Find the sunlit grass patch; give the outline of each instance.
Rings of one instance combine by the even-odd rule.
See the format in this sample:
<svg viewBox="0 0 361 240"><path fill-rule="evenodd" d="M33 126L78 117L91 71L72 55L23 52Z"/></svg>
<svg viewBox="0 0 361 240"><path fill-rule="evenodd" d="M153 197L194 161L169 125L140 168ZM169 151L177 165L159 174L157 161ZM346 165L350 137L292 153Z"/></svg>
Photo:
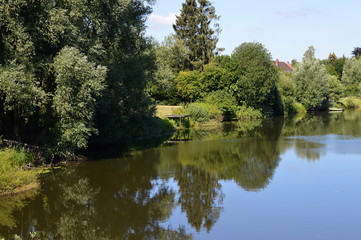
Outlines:
<svg viewBox="0 0 361 240"><path fill-rule="evenodd" d="M156 116L162 118L163 118L167 115L175 114L175 112L181 108L183 107L179 106L171 106L161 105L157 105L156 108Z"/></svg>
<svg viewBox="0 0 361 240"><path fill-rule="evenodd" d="M39 171L32 169L30 170L26 169L26 165L34 160L33 154L28 153L22 149L4 148L0 150L0 195L12 194L30 189L38 186L38 177Z"/></svg>

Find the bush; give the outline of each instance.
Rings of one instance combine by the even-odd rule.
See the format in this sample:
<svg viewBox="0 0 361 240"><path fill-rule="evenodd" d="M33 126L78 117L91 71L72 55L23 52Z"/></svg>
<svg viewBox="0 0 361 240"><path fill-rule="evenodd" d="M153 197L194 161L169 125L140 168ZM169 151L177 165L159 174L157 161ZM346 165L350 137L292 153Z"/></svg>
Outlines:
<svg viewBox="0 0 361 240"><path fill-rule="evenodd" d="M174 131L174 127L171 121L167 118L162 119L160 118L153 118L153 125L157 130L156 134L164 134L169 133Z"/></svg>
<svg viewBox="0 0 361 240"><path fill-rule="evenodd" d="M255 109L251 107L243 106L238 106L236 113L237 118L241 120L246 119L256 119L263 118L264 116L260 110Z"/></svg>
<svg viewBox="0 0 361 240"><path fill-rule="evenodd" d="M339 104L340 103L342 107L347 108L345 109L360 108L361 106L361 100L360 98L352 97L344 97L346 98L342 98L339 100Z"/></svg>
<svg viewBox="0 0 361 240"><path fill-rule="evenodd" d="M217 119L225 121L233 120L236 116L235 111L236 113L237 107L237 102L234 96L228 92L224 90L220 90L211 93L203 99L204 103L206 103L207 109L209 113L211 119Z"/></svg>
<svg viewBox="0 0 361 240"><path fill-rule="evenodd" d="M302 104L297 102L294 102L292 105L295 110L295 113L303 113L307 112L307 111L306 107Z"/></svg>
<svg viewBox="0 0 361 240"><path fill-rule="evenodd" d="M294 97L288 96L283 96L282 99L284 110L285 114L292 114L303 113L307 112L306 108L301 103L297 102L296 101Z"/></svg>

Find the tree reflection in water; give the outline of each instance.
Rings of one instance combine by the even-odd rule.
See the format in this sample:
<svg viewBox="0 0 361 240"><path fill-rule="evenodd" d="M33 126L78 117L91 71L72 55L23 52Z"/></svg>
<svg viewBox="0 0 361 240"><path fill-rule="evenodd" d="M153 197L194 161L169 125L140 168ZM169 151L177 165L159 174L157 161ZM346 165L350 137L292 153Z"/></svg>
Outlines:
<svg viewBox="0 0 361 240"><path fill-rule="evenodd" d="M59 170L45 176L40 193L36 196L31 196L12 202L0 200L0 236L11 240L16 233L29 240L31 231L36 231L40 239L191 239L192 236L184 226L165 226L177 206L186 215L189 225L196 231L211 231L221 217L224 197L221 183L225 180L234 182L246 191L261 191L270 183L280 160L280 156L288 149L293 149L298 156L310 160L319 159L325 144L309 140L309 136L332 134L333 137L340 134L361 137L361 111L349 113L324 115L308 115L285 119L271 119L264 122L253 122L243 126L228 125L223 129L208 131L190 131L186 136L193 141L135 152L130 156L123 158L90 162L66 169Z"/></svg>
<svg viewBox="0 0 361 240"><path fill-rule="evenodd" d="M204 228L209 232L218 219L220 215L221 208L223 200L223 194L221 190L221 186L219 183L217 178L211 174L203 170L190 167L184 167L180 166L178 170L176 170L175 179L178 183L180 196L178 202L181 206L182 211L187 213L188 223L198 231Z"/></svg>

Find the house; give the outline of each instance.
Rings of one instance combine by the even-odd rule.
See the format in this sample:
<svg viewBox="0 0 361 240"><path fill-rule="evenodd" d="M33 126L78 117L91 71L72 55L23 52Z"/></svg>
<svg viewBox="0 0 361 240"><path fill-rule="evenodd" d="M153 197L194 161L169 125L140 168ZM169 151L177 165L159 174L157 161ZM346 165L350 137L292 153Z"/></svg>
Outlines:
<svg viewBox="0 0 361 240"><path fill-rule="evenodd" d="M285 72L293 72L294 67L288 62L285 62L279 61L277 58L275 62L274 60L273 62L275 65L276 66L279 68L280 68Z"/></svg>

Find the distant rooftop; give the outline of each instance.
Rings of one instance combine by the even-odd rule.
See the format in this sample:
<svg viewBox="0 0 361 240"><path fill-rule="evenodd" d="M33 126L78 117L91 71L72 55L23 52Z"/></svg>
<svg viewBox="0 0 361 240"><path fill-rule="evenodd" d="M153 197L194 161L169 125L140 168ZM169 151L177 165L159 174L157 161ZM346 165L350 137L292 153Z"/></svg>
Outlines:
<svg viewBox="0 0 361 240"><path fill-rule="evenodd" d="M284 70L284 72L293 72L294 67L288 62L285 62L279 61L277 58L275 62L274 60L273 62L275 65L276 66Z"/></svg>

